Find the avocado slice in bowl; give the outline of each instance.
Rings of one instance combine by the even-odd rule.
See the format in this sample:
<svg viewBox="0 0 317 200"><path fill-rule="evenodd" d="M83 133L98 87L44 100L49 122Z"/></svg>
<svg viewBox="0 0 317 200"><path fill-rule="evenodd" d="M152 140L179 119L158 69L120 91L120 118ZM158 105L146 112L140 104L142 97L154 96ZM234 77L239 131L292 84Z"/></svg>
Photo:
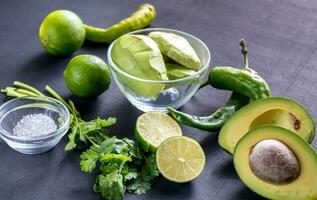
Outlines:
<svg viewBox="0 0 317 200"><path fill-rule="evenodd" d="M179 79L196 74L196 71L192 70L180 65L172 63L165 63L167 71L167 75L170 81L171 80L175 80Z"/></svg>
<svg viewBox="0 0 317 200"><path fill-rule="evenodd" d="M253 102L244 107L235 113L225 124L221 129L219 134L218 141L219 145L225 150L232 154L236 145L241 138L250 130L258 126L266 124L271 124L283 127L288 129L296 133L306 141L311 143L314 137L315 131L315 126L314 122L312 118L304 107L300 104L288 98L284 97L268 97L270 98L261 99Z"/></svg>
<svg viewBox="0 0 317 200"><path fill-rule="evenodd" d="M136 35L130 34L128 35L124 35L114 42L111 54L112 59L117 66L123 71L133 76L141 79L150 80L168 80L167 73L164 61L161 53L159 48L155 42L149 37L144 35ZM143 81L131 78L127 76L122 75L119 77L123 83L124 82L126 86L135 92L136 94L150 98L156 98L164 88L164 84L154 83L144 83Z"/></svg>
<svg viewBox="0 0 317 200"><path fill-rule="evenodd" d="M300 200L310 200L317 199L317 173L313 173L317 170L317 155L310 145L297 134L287 129L272 125L262 125L252 130L243 136L236 146L233 157L234 166L240 178L250 189L264 197L271 199Z"/></svg>
<svg viewBox="0 0 317 200"><path fill-rule="evenodd" d="M197 71L201 68L201 62L198 56L195 51L190 44L184 37L171 33L156 31L154 31L149 34L149 37L153 39L158 45L162 53L176 62L190 69Z"/></svg>

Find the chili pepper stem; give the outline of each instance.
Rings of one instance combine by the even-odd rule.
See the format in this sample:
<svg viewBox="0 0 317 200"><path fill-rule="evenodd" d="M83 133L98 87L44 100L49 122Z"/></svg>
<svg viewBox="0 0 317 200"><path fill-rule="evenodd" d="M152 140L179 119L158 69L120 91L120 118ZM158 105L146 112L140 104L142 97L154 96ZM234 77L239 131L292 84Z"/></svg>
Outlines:
<svg viewBox="0 0 317 200"><path fill-rule="evenodd" d="M244 59L244 67L247 69L249 69L248 52L248 48L247 50L246 44L244 39L241 39L240 41L241 51L243 55Z"/></svg>

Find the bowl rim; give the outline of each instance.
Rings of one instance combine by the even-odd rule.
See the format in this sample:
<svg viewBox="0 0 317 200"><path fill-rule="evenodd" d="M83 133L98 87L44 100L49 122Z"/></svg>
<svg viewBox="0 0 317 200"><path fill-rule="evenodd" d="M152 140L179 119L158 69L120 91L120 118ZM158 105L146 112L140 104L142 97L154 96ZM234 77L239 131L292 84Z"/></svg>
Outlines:
<svg viewBox="0 0 317 200"><path fill-rule="evenodd" d="M45 101L47 102L52 101L58 105L51 105L63 111L61 113L63 114L66 120L65 121L62 126L61 126L56 130L50 133L44 135L36 136L18 136L14 135L6 130L0 125L0 135L12 140L25 142L29 142L41 140L45 140L58 135L63 134L63 132L67 133L70 124L70 120L71 116L69 111L65 105L57 99L45 96L33 97L35 96L26 96L22 97L18 97L10 100L6 102L0 106L0 121L2 121L4 116L9 112L17 108L17 107L16 107L5 112L3 112L3 109L10 104L11 104L16 101L27 100L32 100ZM23 106L23 105L18 106L18 107ZM24 104L24 105L28 105L29 104Z"/></svg>
<svg viewBox="0 0 317 200"><path fill-rule="evenodd" d="M110 67L109 68L113 69L123 75L129 78L134 80L148 83L167 84L171 84L189 81L190 80L199 77L205 73L210 67L210 59L211 61L210 51L206 44L201 40L195 36L185 32L173 29L165 28L145 28L147 29L142 29L130 32L121 36L112 42L109 47L107 51L107 57L108 63ZM114 43L121 37L125 35L142 33L143 32L147 32L150 31L165 31L178 34L185 35L194 39L201 43L202 45L205 49L207 53L207 61L206 63L200 70L193 74L180 79L170 80L150 80L137 77L130 74L124 71L118 67L112 59L111 52L113 48Z"/></svg>

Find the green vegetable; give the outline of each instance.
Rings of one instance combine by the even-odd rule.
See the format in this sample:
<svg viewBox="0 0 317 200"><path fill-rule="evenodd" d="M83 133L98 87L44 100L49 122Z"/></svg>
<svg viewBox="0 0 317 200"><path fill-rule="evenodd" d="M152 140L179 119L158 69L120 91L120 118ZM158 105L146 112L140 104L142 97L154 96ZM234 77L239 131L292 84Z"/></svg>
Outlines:
<svg viewBox="0 0 317 200"><path fill-rule="evenodd" d="M214 113L209 116L201 117L187 114L176 110L172 108L168 108L170 114L174 119L183 124L203 130L210 131L218 131L227 120L238 110L242 107L249 103L250 99L255 100L262 98L269 97L271 93L269 88L267 84L263 78L256 74L253 70L249 68L247 53L248 53L243 38L240 42L242 49L242 53L244 56L244 69L236 69L229 67L216 67L211 70L209 77L209 81L201 86L204 86L210 84L214 87L221 89L231 90L233 93L226 106L220 108Z"/></svg>
<svg viewBox="0 0 317 200"><path fill-rule="evenodd" d="M86 34L86 39L95 42L103 43L110 42L122 35L129 32L147 27L154 20L156 16L156 12L155 7L149 4L143 4L138 7L138 8L131 16L110 27L106 29L99 28L87 25L83 25L85 26Z"/></svg>
<svg viewBox="0 0 317 200"><path fill-rule="evenodd" d="M126 138L122 139L117 139L116 136L103 141L102 143L93 145L87 150L80 155L81 161L80 163L82 171L91 173L96 167L99 162L100 173L97 177L94 187L94 191L100 193L103 198L111 200L122 199L126 191L137 194L141 194L150 189L150 182L154 177L158 176L158 171L156 167L154 154L146 154L136 147L133 141Z"/></svg>
<svg viewBox="0 0 317 200"><path fill-rule="evenodd" d="M162 53L163 54L164 54L176 62L190 69L197 71L201 68L201 63L199 58L195 51L189 42L183 37L179 35L173 33L154 31L149 34L149 37L153 39L158 45Z"/></svg>
<svg viewBox="0 0 317 200"><path fill-rule="evenodd" d="M315 134L315 125L314 121L304 106L297 102L288 98L282 97L270 97L263 99L252 102L235 113L224 125L219 132L218 140L218 144L229 153L233 154L236 145L240 140L248 131L252 130L257 127L269 124L282 127L288 129L297 134L310 144L312 142Z"/></svg>
<svg viewBox="0 0 317 200"><path fill-rule="evenodd" d="M69 110L71 114L71 125L68 144L64 148L67 151L77 148L89 148L80 155L81 160L80 165L82 171L92 173L98 165L99 167L98 173L94 187L94 191L100 194L104 199L111 200L121 200L124 196L126 192L138 194L144 193L151 188L150 180L159 175L156 165L155 158L155 154L146 153L137 147L133 141L126 138L122 139L108 136L107 128L116 122L115 118L111 117L107 119L102 119L98 118L87 122L82 119L78 111L71 100L67 102L63 99L50 87L46 86L46 90L49 94L63 103ZM30 96L39 97L45 95L35 88L20 82L16 81L12 84L18 87L7 87L2 90L7 96L19 97Z"/></svg>
<svg viewBox="0 0 317 200"><path fill-rule="evenodd" d="M165 63L165 64L167 71L167 75L170 81L171 80L175 80L183 78L189 76L193 75L197 72L196 71L186 68L178 64L170 63Z"/></svg>
<svg viewBox="0 0 317 200"><path fill-rule="evenodd" d="M248 51L246 47L243 38L240 42L242 49L241 51L244 57L244 69L237 69L230 67L216 67L212 69L209 75L209 83L214 87L219 89L230 90L244 95L250 97L252 101L259 99L265 98L271 96L271 92L268 85L264 79L260 76L253 70L249 68L248 55L247 57Z"/></svg>
<svg viewBox="0 0 317 200"><path fill-rule="evenodd" d="M168 80L166 69L162 55L157 45L150 37L143 35L136 35L131 34L127 35L124 35L114 42L113 47L111 51L111 56L113 60L119 68L131 75L140 78L148 80ZM144 82L133 79L123 75L120 75L119 77L125 85L139 95L145 96L149 98L156 98L164 88L164 84L144 84Z"/></svg>
<svg viewBox="0 0 317 200"><path fill-rule="evenodd" d="M170 107L168 109L169 114L176 120L181 123L192 127L207 131L218 131L229 118L238 110L249 103L250 99L247 97L243 95L236 93L232 93L232 94L226 105L220 108L212 114L208 116L205 116L201 117L188 114L184 113L185 112L178 111Z"/></svg>

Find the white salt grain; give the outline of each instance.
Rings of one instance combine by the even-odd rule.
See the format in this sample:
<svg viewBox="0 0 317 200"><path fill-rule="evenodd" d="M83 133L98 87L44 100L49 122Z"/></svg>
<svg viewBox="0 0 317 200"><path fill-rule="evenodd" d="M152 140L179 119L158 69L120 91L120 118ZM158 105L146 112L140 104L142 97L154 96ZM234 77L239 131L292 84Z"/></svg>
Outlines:
<svg viewBox="0 0 317 200"><path fill-rule="evenodd" d="M50 116L43 114L30 114L22 117L22 118L16 125L13 129L13 133L17 136L39 136L48 134L53 132L57 130L57 127L54 121Z"/></svg>

